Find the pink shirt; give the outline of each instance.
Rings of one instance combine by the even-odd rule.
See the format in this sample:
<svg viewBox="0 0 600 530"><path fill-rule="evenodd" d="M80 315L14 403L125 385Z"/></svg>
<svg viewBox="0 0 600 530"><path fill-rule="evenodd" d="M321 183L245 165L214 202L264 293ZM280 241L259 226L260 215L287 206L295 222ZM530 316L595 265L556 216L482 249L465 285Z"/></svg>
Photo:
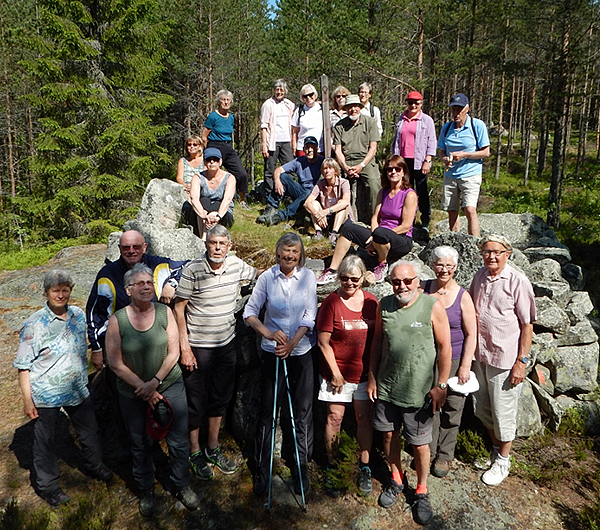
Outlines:
<svg viewBox="0 0 600 530"><path fill-rule="evenodd" d="M405 112L402 116L404 123L400 133L400 155L405 158L415 159L415 140L418 122L421 112L421 110L415 117L411 118L408 117Z"/></svg>
<svg viewBox="0 0 600 530"><path fill-rule="evenodd" d="M475 354L475 359L480 362L504 370L510 370L517 359L521 332L520 325L533 323L536 319L536 310L532 285L526 276L508 264L504 268L496 277L492 278L487 268L483 267L477 272L471 284L470 291L475 307L478 326L478 342Z"/></svg>
<svg viewBox="0 0 600 530"><path fill-rule="evenodd" d="M350 195L351 191L349 182L346 178L336 177L336 180L332 190L332 195L329 195L327 191L327 181L323 178L319 179L312 191L310 196L318 200L322 208L325 210L331 207L343 198L344 193ZM347 208L349 218L352 222L354 219L352 209L349 204Z"/></svg>

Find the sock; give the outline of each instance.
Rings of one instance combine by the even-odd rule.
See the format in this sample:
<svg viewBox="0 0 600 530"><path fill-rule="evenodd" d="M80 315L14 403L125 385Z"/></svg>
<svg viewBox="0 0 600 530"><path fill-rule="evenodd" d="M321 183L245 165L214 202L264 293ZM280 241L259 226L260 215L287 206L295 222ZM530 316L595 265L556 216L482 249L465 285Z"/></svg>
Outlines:
<svg viewBox="0 0 600 530"><path fill-rule="evenodd" d="M417 484L417 487L415 493L418 494L425 494L428 492L427 488L428 487L421 484Z"/></svg>
<svg viewBox="0 0 600 530"><path fill-rule="evenodd" d="M399 485L403 483L404 476L401 470L397 471L399 472L393 472L392 475L393 480Z"/></svg>
<svg viewBox="0 0 600 530"><path fill-rule="evenodd" d="M510 462L510 456L505 457L500 454L498 454L496 461L500 463L507 464Z"/></svg>

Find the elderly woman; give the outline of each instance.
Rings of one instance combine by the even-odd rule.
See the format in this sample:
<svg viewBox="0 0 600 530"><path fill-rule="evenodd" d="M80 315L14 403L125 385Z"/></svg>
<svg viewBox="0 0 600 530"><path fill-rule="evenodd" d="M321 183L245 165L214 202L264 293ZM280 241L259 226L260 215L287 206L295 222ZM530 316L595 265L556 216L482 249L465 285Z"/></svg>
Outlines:
<svg viewBox="0 0 600 530"><path fill-rule="evenodd" d="M464 384L469 380L471 365L475 351L477 336L477 325L474 305L470 294L453 279L458 263L458 253L454 248L447 246L439 246L432 251L431 266L435 273L436 279L422 282L423 291L440 300L445 308L450 325L452 349L452 361L450 377L457 376L460 384ZM439 413L434 416L433 437L430 447L433 460L431 472L435 477L445 477L448 473L454 456L454 452L466 396L448 388L446 400Z"/></svg>
<svg viewBox="0 0 600 530"><path fill-rule="evenodd" d="M233 148L234 115L230 113L230 109L233 102L233 96L231 92L223 89L218 92L215 101L217 105L217 109L209 114L204 124L204 129L202 135L202 142L205 148L215 148L220 150L222 156L223 164L235 177L237 184L237 189L240 199L240 206L245 209L249 209L245 201L245 196L248 190L248 175L237 153Z"/></svg>
<svg viewBox="0 0 600 530"><path fill-rule="evenodd" d="M321 105L318 101L318 96L316 88L311 84L307 84L302 87L300 94L303 104L296 108L292 120L292 148L295 152L297 157L304 155L304 139L311 136L316 138L318 142L318 152L323 153L324 149L323 144L323 124L322 109Z"/></svg>
<svg viewBox="0 0 600 530"><path fill-rule="evenodd" d="M179 356L179 342L177 326L171 309L165 305L152 302L154 295L153 271L140 262L124 274L125 288L131 303L111 316L106 334L106 348L109 365L118 377L117 383L120 407L130 436L134 480L139 490L139 512L147 518L154 513L154 488L155 472L150 441L146 433L146 419L148 406L152 409L162 400L166 400L172 411L172 422L166 436L171 466L171 479L176 491L175 496L189 510L197 509L200 500L190 487L188 424L186 395L180 367L177 363Z"/></svg>
<svg viewBox="0 0 600 530"><path fill-rule="evenodd" d="M259 496L267 492L271 449L271 432L273 419L276 364L286 359L289 372L290 389L297 435L298 450L301 471L299 476L296 467L292 467L295 489L298 494L310 488L306 465L311 458L313 445L313 364L311 350L316 342L313 330L317 307L316 287L314 274L305 266L305 254L302 240L297 233L288 232L278 240L275 251L277 264L265 272L259 277L243 314L244 319L262 338L261 346L262 352L261 404L255 442L255 460L254 493ZM283 375L277 379L279 384L277 394L280 402L286 403L284 380ZM291 427L288 417L283 426L288 435ZM264 323L259 320L259 313L265 307Z"/></svg>
<svg viewBox="0 0 600 530"><path fill-rule="evenodd" d="M340 85L341 86L336 87L332 94L331 99L330 119L330 123L332 130L332 139L333 137L333 128L340 120L346 116L346 112L344 108L346 98L351 92L345 87Z"/></svg>
<svg viewBox="0 0 600 530"><path fill-rule="evenodd" d="M351 197L350 184L347 179L341 178L341 169L337 161L332 158L326 158L321 165L321 173L323 177L317 182L312 191L304 203L305 208L311 216L315 232L313 239L318 240L323 238L323 231L328 231L330 243L335 247L341 226L354 216L350 204Z"/></svg>
<svg viewBox="0 0 600 530"><path fill-rule="evenodd" d="M69 272L61 270L51 270L46 273L43 282L44 295L47 301L44 307L28 318L21 328L18 351L13 366L19 370L19 382L24 404L24 412L30 419L35 420L33 447L33 482L37 492L47 503L54 507L69 502L69 497L59 488L59 470L57 457L53 449L55 427L62 407L69 416L78 434L87 472L90 476L106 482L112 479L113 474L102 462L102 454L98 428L87 384L87 365L86 321L84 312L79 308L68 304L74 282Z"/></svg>
<svg viewBox="0 0 600 530"><path fill-rule="evenodd" d="M410 188L408 166L402 157L395 155L386 160L381 176L382 188L378 194L375 210L372 217L370 229L353 223L347 223L341 227L341 235L337 242L330 266L318 278L317 285L322 285L336 281L338 267L353 243L368 250L371 255L377 256L379 264L372 270L378 283L384 280L388 267L387 263L393 263L408 253L412 247L412 230L417 207L417 194Z"/></svg>
<svg viewBox="0 0 600 530"><path fill-rule="evenodd" d="M199 238L205 239L205 233L218 223L230 228L234 223L233 205L233 197L235 193L235 180L230 173L222 170L222 156L220 150L215 148L207 148L204 152L204 161L206 169L202 173L193 175L192 186L190 195L193 207L198 217Z"/></svg>
<svg viewBox="0 0 600 530"><path fill-rule="evenodd" d="M367 269L362 260L356 255L344 257L337 274L341 284L339 289L328 296L322 303L317 320L318 341L322 354L319 371L321 383L319 395L319 400L327 402L327 420L325 428L325 440L328 462L328 470L335 467L332 447L339 434L347 403L353 402L357 425L357 440L360 448L359 473L358 485L360 494L366 496L372 492L371 471L369 465L369 459L372 441L372 404L366 393L369 365L369 356L378 303L375 296L360 289ZM328 473L326 480L326 493L333 497L339 496L339 491L332 482L332 474Z"/></svg>

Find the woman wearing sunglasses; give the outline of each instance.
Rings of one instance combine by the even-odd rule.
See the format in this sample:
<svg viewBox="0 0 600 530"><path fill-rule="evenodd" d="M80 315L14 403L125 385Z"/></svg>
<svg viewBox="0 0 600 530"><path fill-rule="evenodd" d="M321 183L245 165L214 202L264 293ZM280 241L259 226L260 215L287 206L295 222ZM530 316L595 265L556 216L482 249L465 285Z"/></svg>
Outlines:
<svg viewBox="0 0 600 530"><path fill-rule="evenodd" d="M314 136L318 141L318 152L322 154L324 150L323 143L323 124L322 109L321 105L318 101L318 95L315 87L311 84L307 84L302 87L301 92L302 105L296 108L292 118L292 148L298 157L304 155L304 139L310 136Z"/></svg>
<svg viewBox="0 0 600 530"><path fill-rule="evenodd" d="M200 136L191 135L186 140L186 155L179 159L178 163L176 181L185 188L187 194L187 198L182 207L182 212L185 224L192 226L196 231L196 215L194 211L189 197L191 189L192 177L204 170L203 155L203 151ZM194 232L198 235L197 231Z"/></svg>
<svg viewBox="0 0 600 530"><path fill-rule="evenodd" d="M347 403L353 403L357 426L357 439L360 449L358 488L361 495L366 496L372 492L371 471L369 465L369 458L372 441L372 404L366 392L369 366L369 356L378 303L375 296L361 288L366 270L363 261L356 255L346 256L341 263L338 272L340 287L323 301L317 320L318 341L322 354L319 368L321 384L319 394L319 400L327 402L327 417L325 429L325 440L328 462L325 490L329 496L338 497L340 493L335 481L335 464L333 446L339 434Z"/></svg>
<svg viewBox="0 0 600 530"><path fill-rule="evenodd" d="M377 283L383 281L388 269L388 262L393 263L408 253L412 247L412 238L413 224L417 208L417 194L410 187L409 180L410 176L407 164L401 156L393 155L386 160L381 176L382 189L379 191L370 229L354 223L345 223L341 228L330 266L318 278L317 285L323 285L336 281L338 268L353 243L366 249L370 254L377 257L378 263L373 270Z"/></svg>

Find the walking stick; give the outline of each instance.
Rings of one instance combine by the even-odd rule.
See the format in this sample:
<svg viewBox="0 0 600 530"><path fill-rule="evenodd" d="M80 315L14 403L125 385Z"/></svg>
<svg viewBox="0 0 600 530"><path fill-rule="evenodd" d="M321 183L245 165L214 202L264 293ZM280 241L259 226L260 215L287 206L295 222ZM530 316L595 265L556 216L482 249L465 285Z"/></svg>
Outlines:
<svg viewBox="0 0 600 530"><path fill-rule="evenodd" d="M274 358L276 362L275 375L274 394L273 409L273 416L272 425L271 442L270 461L269 472L268 495L268 499L265 505L266 509L270 510L271 506L272 488L273 463L274 459L274 453L275 437L277 414L278 392L279 366L279 357Z"/></svg>

